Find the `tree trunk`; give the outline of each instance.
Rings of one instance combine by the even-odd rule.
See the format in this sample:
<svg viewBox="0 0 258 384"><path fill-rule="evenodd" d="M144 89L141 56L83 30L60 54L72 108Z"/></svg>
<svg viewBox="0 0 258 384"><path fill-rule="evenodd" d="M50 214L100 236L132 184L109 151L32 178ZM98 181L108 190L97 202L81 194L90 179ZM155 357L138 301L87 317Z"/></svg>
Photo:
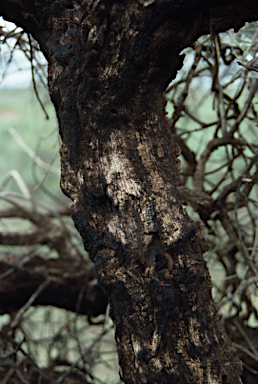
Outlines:
<svg viewBox="0 0 258 384"><path fill-rule="evenodd" d="M73 201L72 216L94 263L98 281L109 300L116 333L116 339L122 378L126 383L241 383L241 363L235 357L234 350L220 325L211 295L211 282L202 254L207 248L203 236L202 224L191 221L176 195L179 179L179 149L171 140L164 110L165 102L162 94L182 62L178 55L182 49L190 44L201 34L221 31L234 26L239 27L246 21L258 19L258 10L255 1L219 1L189 0L178 1L168 0L97 1L49 0L39 1L1 0L0 13L6 18L22 26L38 40L49 63L49 89L58 117L63 145L61 149L62 173L61 188Z"/></svg>

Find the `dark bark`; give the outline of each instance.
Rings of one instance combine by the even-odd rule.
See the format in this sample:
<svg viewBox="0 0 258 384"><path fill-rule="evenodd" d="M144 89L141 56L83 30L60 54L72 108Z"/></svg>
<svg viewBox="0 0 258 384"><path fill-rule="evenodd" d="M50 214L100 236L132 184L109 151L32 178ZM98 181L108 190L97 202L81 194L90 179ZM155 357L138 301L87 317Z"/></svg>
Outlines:
<svg viewBox="0 0 258 384"><path fill-rule="evenodd" d="M154 0L124 1L93 1L51 0L39 1L1 0L0 14L27 29L38 41L49 62L49 90L57 112L62 140L62 189L73 201L72 216L94 263L99 283L110 301L116 336L122 378L127 383L240 383L241 366L230 343L219 323L211 296L211 282L202 254L206 249L201 226L190 219L181 205L177 193L179 174L178 147L171 142L164 110L163 92L182 61L178 56L179 52L202 34L221 31L258 18L258 8L255 1Z"/></svg>

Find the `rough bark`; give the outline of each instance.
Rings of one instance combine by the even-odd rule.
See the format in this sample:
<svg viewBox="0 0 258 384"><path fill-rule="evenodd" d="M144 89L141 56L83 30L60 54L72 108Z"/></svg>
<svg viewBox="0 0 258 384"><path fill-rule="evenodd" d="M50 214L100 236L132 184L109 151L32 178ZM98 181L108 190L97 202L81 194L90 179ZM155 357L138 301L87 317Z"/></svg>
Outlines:
<svg viewBox="0 0 258 384"><path fill-rule="evenodd" d="M73 201L72 216L94 263L98 281L110 301L116 336L122 380L128 383L240 383L241 366L229 341L219 323L211 296L211 282L202 254L206 248L201 225L192 221L181 206L177 193L179 174L178 147L171 142L164 110L163 92L182 61L178 56L179 52L202 34L224 30L234 26L239 28L245 21L258 19L258 10L255 1L154 0L122 1L24 0L1 0L0 14L24 27L38 40L49 63L49 89L58 117L63 144L61 149L62 167L62 189Z"/></svg>

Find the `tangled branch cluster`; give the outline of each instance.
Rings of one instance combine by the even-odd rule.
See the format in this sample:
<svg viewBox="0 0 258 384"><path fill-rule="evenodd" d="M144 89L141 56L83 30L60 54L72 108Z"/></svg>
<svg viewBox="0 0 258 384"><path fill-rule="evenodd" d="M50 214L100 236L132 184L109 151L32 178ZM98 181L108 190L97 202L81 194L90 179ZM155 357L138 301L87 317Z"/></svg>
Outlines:
<svg viewBox="0 0 258 384"><path fill-rule="evenodd" d="M1 55L0 58L1 64L4 63L5 71L3 72L1 82L5 79L11 63L13 62L15 53L18 51L22 52L30 64L33 87L36 96L47 119L49 118L43 103L40 97L38 90L39 86L47 87L47 64L40 49L39 45L36 40L33 39L31 35L27 33L22 29L14 25L12 28L7 28L3 20L3 23L0 27L0 46L4 47L4 53L0 51Z"/></svg>
<svg viewBox="0 0 258 384"><path fill-rule="evenodd" d="M0 192L0 199L9 205L0 209L0 220L13 220L26 221L30 228L25 230L1 230L0 237L1 250L0 257L0 311L1 317L0 346L0 383L88 383L88 378L94 379L94 367L102 362L103 350L107 344L108 357L114 362L114 342L110 344L110 339L113 340L113 330L108 316L93 320L107 311L107 301L97 283L91 263L82 253L75 229L70 226L69 209L52 210L46 205L20 195L8 192ZM104 363L110 368L104 358Z"/></svg>
<svg viewBox="0 0 258 384"><path fill-rule="evenodd" d="M166 92L168 107L171 135L181 148L182 168L180 195L182 202L197 212L206 226L211 249L206 255L213 279L214 294L223 323L231 337L247 370L252 373L257 381L258 369L257 337L256 333L258 322L258 299L257 295L258 269L258 186L258 110L257 101L258 79L258 23L248 25L237 33L230 31L218 35L201 37L192 49L188 49L184 67L177 79L170 85Z"/></svg>

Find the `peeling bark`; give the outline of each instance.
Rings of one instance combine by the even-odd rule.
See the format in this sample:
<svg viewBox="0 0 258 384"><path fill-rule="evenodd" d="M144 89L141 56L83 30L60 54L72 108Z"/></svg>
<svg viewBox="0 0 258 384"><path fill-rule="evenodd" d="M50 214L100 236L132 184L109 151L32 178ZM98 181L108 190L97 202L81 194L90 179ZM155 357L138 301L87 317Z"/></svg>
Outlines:
<svg viewBox="0 0 258 384"><path fill-rule="evenodd" d="M38 41L49 62L49 89L58 117L63 145L61 149L62 173L61 188L73 201L72 216L93 261L99 283L109 300L116 331L116 338L122 379L127 383L240 383L241 363L236 359L234 350L219 323L211 296L211 282L202 253L208 248L203 238L202 226L193 222L180 203L177 193L179 178L179 149L170 139L168 124L164 112L164 101L162 93L182 61L178 56L179 52L202 34L224 30L234 26L239 27L246 21L258 18L256 1L216 1L192 0L176 2L171 0L93 1L56 0L36 1L3 0L0 5L0 13L27 29Z"/></svg>

